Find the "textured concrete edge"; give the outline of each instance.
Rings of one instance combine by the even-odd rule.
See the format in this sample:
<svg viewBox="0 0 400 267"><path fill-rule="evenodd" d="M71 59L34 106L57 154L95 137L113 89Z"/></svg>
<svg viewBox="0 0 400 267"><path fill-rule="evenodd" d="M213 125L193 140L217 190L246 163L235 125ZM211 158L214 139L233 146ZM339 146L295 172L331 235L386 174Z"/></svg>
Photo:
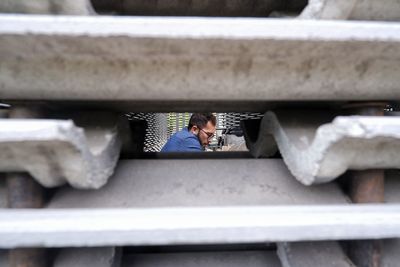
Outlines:
<svg viewBox="0 0 400 267"><path fill-rule="evenodd" d="M22 0L4 0L0 2L0 11L3 13L8 13L39 14L53 14L76 15L94 15L95 13L91 3L89 0L76 0L72 1L66 0L57 1L51 0L32 0L28 1Z"/></svg>
<svg viewBox="0 0 400 267"><path fill-rule="evenodd" d="M0 35L51 35L101 37L126 36L131 38L146 37L158 38L201 39L256 39L326 41L382 41L400 41L399 33L400 23L368 22L326 21L256 18L199 18L171 17L167 18L159 17L114 17L104 16L94 17L35 15L4 15L0 16Z"/></svg>
<svg viewBox="0 0 400 267"><path fill-rule="evenodd" d="M8 163L5 158L0 165L6 171L26 171L32 175L38 182L45 186L50 187L58 186L68 182L72 185L79 188L98 188L105 184L113 172L118 160L121 147L121 141L115 128L103 133L107 136L105 144L101 144L101 148L94 152L88 143L91 137L86 135L84 128L76 127L72 120L56 120L32 119L28 120L18 119L6 119L0 121L5 126L0 129L0 145L5 148L9 147L11 152L16 158L16 162ZM42 153L45 161L36 161L36 157L26 158L26 155L21 151L29 152L29 148L34 153ZM55 142L67 149L64 152L56 151L52 155L47 152L53 150ZM75 162L81 162L83 169L70 166ZM58 153L64 153L69 151L70 155L65 155L58 157L54 157ZM48 150L44 149L48 142ZM21 155L25 160L21 161ZM17 152L19 149L21 153Z"/></svg>
<svg viewBox="0 0 400 267"><path fill-rule="evenodd" d="M312 126L315 130L315 134L311 142L301 149L295 145L302 141L303 136L301 124L287 125L282 126L281 121L285 117L280 117L278 113L267 111L261 123L256 141L253 131L257 130L257 127L244 127L247 145L254 157L271 156L276 152L277 145L284 161L293 175L301 182L306 185L329 182L333 180L349 169L394 168L399 168L400 164L396 157L392 157L393 150L400 141L400 118L392 118L353 116L346 117L342 116L336 117L333 122L321 125L316 121ZM348 155L353 146L356 151L367 157L364 162ZM371 145L361 148L356 146L360 141L364 141ZM288 128L292 131L298 127L299 133L288 135ZM393 148L388 151L383 151L382 147ZM369 151L374 150L375 154ZM337 160L339 155L341 160ZM292 114L294 118L297 116Z"/></svg>
<svg viewBox="0 0 400 267"><path fill-rule="evenodd" d="M345 20L349 18L354 8L359 1L357 0L310 0L307 6L300 15L299 18L304 19L340 19Z"/></svg>
<svg viewBox="0 0 400 267"><path fill-rule="evenodd" d="M265 242L284 242L330 240L400 238L400 205L386 205L312 206L249 207L205 208L187 208L95 210L41 210L37 211L27 210L11 211L5 210L0 212L0 248L27 247L104 246L137 245L203 244L234 243Z"/></svg>

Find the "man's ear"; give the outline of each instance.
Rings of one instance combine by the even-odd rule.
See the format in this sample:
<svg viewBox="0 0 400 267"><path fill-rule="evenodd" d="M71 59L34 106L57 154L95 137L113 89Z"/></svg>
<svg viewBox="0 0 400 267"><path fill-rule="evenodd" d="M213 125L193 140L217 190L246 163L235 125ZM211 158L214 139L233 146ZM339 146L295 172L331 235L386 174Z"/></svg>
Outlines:
<svg viewBox="0 0 400 267"><path fill-rule="evenodd" d="M195 125L193 125L190 131L195 134L197 134L199 130L199 128Z"/></svg>

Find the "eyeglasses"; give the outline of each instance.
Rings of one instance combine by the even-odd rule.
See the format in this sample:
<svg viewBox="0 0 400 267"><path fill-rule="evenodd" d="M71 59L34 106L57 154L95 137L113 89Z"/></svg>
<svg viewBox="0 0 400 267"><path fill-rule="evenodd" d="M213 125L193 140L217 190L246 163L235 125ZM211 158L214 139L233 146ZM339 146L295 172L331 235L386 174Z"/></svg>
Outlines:
<svg viewBox="0 0 400 267"><path fill-rule="evenodd" d="M214 133L207 132L200 128L199 127L200 131L202 131L207 135L207 139L212 139L210 138L214 137Z"/></svg>

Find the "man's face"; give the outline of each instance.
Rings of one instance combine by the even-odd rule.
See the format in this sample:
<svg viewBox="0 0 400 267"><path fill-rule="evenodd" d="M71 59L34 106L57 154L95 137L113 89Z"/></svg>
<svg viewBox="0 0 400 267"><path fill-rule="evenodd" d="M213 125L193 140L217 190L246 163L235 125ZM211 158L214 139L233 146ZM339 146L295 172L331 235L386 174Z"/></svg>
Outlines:
<svg viewBox="0 0 400 267"><path fill-rule="evenodd" d="M209 120L208 122L204 128L198 128L198 135L197 133L200 142L203 147L204 147L210 144L211 140L212 139L214 135L216 130L216 126L214 126Z"/></svg>

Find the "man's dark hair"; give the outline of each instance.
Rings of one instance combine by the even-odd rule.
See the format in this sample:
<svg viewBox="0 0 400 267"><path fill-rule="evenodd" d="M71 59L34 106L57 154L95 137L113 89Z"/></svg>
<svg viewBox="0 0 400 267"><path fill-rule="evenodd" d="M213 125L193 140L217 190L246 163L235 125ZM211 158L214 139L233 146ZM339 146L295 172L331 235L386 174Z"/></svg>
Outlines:
<svg viewBox="0 0 400 267"><path fill-rule="evenodd" d="M188 128L190 131L193 126L196 126L201 129L205 127L209 120L215 127L216 123L216 117L211 113L193 113L189 121Z"/></svg>

